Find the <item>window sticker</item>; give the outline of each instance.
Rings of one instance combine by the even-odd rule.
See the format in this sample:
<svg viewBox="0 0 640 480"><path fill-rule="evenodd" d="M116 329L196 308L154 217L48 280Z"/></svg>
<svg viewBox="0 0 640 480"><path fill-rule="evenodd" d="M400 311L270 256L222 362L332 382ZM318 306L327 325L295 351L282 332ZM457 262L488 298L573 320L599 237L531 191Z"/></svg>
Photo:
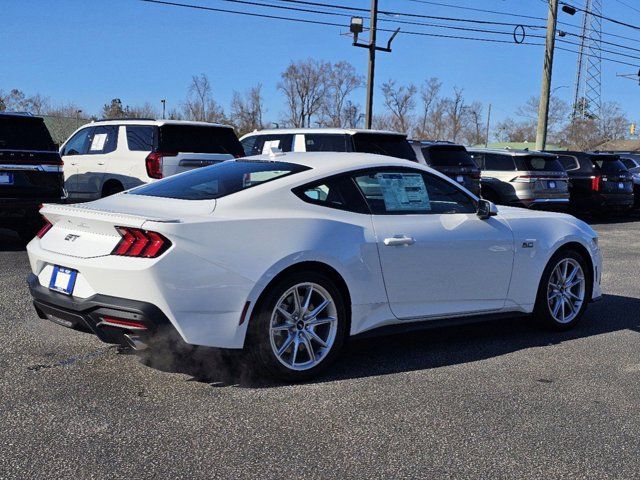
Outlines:
<svg viewBox="0 0 640 480"><path fill-rule="evenodd" d="M278 139L276 140L271 140L265 141L264 146L263 144L262 154L269 154L272 152L272 148L279 149L280 149L280 140Z"/></svg>
<svg viewBox="0 0 640 480"><path fill-rule="evenodd" d="M104 148L105 143L107 138L107 134L105 133L101 133L99 134L95 134L92 140L92 142L90 148L91 151L102 151Z"/></svg>
<svg viewBox="0 0 640 480"><path fill-rule="evenodd" d="M426 212L431 211L431 207L429 198L425 183L422 175L417 173L378 173L376 176L378 180L387 212L400 211L421 211Z"/></svg>

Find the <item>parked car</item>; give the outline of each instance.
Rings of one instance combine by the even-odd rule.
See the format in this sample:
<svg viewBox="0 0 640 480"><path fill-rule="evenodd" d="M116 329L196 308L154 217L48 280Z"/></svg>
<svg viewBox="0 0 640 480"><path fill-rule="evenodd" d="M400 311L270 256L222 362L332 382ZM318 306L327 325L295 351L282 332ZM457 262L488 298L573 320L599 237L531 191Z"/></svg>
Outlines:
<svg viewBox="0 0 640 480"><path fill-rule="evenodd" d="M229 161L169 178L81 206L46 205L42 210L50 228L27 246L32 272L27 280L40 318L53 318L70 327L83 322L102 340L142 348L160 331L173 332L188 344L245 350L258 370L289 380L303 380L316 374L334 360L347 337L387 326L464 317L473 319L531 313L547 326L563 331L577 324L590 301L601 297L602 262L596 233L585 222L565 214L532 211L500 206L475 198L454 181L429 167L381 155L321 153L289 153Z"/></svg>
<svg viewBox="0 0 640 480"><path fill-rule="evenodd" d="M246 156L250 156L270 153L272 149L277 149L283 152L354 152L380 154L408 160L416 161L416 155L407 140L407 136L398 132L355 129L323 128L305 128L303 129L278 129L255 131L243 136L240 140Z"/></svg>
<svg viewBox="0 0 640 480"><path fill-rule="evenodd" d="M566 209L569 203L568 179L565 171L555 155L536 151L520 150L478 149L469 149L470 155L481 170L481 185L482 197L500 204L542 209Z"/></svg>
<svg viewBox="0 0 640 480"><path fill-rule="evenodd" d="M435 142L429 141L419 141L411 140L408 142L412 145L419 163L425 164L437 170L453 179L477 196L480 196L480 178L481 174L480 170L464 146L446 142L439 141Z"/></svg>
<svg viewBox="0 0 640 480"><path fill-rule="evenodd" d="M44 202L53 203L65 201L66 195L63 187L62 160L42 118L20 113L0 113L0 227L15 230L24 241L31 240L43 223L38 207Z"/></svg>
<svg viewBox="0 0 640 480"><path fill-rule="evenodd" d="M232 127L202 122L142 119L99 121L84 125L67 140L60 150L64 163L65 185L71 201L85 201L107 196L184 171L242 156L243 151Z"/></svg>
<svg viewBox="0 0 640 480"><path fill-rule="evenodd" d="M602 214L612 210L627 210L633 206L634 200L634 190L632 177L618 155L587 152L565 151L557 151L558 158L568 174L570 182L571 208L580 212L585 211Z"/></svg>
<svg viewBox="0 0 640 480"><path fill-rule="evenodd" d="M634 193L634 205L636 208L640 208L640 154L634 153L620 153L620 160L627 168L632 177Z"/></svg>

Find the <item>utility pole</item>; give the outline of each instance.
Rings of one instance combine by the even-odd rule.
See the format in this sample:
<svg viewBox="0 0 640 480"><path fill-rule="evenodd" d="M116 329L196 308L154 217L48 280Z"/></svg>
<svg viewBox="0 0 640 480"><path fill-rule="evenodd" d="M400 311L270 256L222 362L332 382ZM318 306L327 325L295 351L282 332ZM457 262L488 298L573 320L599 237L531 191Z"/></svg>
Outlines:
<svg viewBox="0 0 640 480"><path fill-rule="evenodd" d="M485 147L486 149L488 146L489 140L490 126L491 114L492 104L489 104L486 128Z"/></svg>
<svg viewBox="0 0 640 480"><path fill-rule="evenodd" d="M373 111L374 83L375 69L376 41L377 22L378 0L371 0L371 4L369 42L369 57L367 83L367 90L365 128L372 129Z"/></svg>
<svg viewBox="0 0 640 480"><path fill-rule="evenodd" d="M546 44L543 68L542 82L538 116L538 120L536 138L536 150L544 150L546 146L547 129L550 97L550 90L552 77L553 59L555 43L555 38L557 22L558 6L559 0L549 0L549 9L546 33Z"/></svg>
<svg viewBox="0 0 640 480"><path fill-rule="evenodd" d="M165 119L166 101L166 99L161 99L162 107L162 119Z"/></svg>
<svg viewBox="0 0 640 480"><path fill-rule="evenodd" d="M373 117L373 102L375 82L375 59L376 51L391 52L391 44L393 40L399 32L400 28L396 29L387 42L387 47L380 47L376 46L377 19L378 9L378 0L371 0L369 35L369 43L358 43L358 35L364 31L364 21L362 17L351 17L350 31L353 35L353 46L369 49L369 54L366 103L365 128L371 129Z"/></svg>

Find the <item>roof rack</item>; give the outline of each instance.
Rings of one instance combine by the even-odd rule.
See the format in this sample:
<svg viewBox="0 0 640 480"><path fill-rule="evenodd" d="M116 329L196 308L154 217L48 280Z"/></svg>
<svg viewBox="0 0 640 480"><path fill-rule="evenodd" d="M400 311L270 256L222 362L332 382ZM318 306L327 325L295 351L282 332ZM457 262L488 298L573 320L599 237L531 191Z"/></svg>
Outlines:
<svg viewBox="0 0 640 480"><path fill-rule="evenodd" d="M100 122L101 121L156 121L156 119L154 118L135 118L119 117L117 118L102 118L96 121Z"/></svg>
<svg viewBox="0 0 640 480"><path fill-rule="evenodd" d="M0 114L4 115L23 116L27 116L31 117L35 116L30 112L16 111L2 111Z"/></svg>

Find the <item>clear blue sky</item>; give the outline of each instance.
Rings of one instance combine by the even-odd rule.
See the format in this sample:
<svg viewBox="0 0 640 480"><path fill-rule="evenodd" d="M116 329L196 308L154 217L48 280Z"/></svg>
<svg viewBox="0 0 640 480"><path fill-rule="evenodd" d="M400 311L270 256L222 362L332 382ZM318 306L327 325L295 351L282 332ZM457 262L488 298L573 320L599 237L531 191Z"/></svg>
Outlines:
<svg viewBox="0 0 640 480"><path fill-rule="evenodd" d="M362 73L366 73L366 50L350 47L350 38L339 34L347 30L348 18L314 16L331 22L344 23L345 28L310 25L209 12L145 3L135 0L0 0L0 11L4 19L0 35L0 90L18 88L29 94L40 93L51 98L54 103L73 102L88 112L97 114L103 104L117 96L130 106L148 101L160 107L160 98L167 98L168 109L184 100L191 75L205 72L213 83L216 99L227 108L233 90L244 90L259 82L263 85L270 120L279 118L283 101L276 87L280 73L290 61L310 57L331 61L348 60ZM468 101L478 100L486 105L492 102L496 121L510 114L530 96L539 94L543 47L494 44L400 34L394 41L394 53L378 55L377 85L389 78L418 84L432 76L440 77L448 94L454 86L463 88ZM603 62L603 97L620 103L634 120L640 105L640 87L634 81L616 78L616 73L637 72L637 68ZM407 0L380 0L380 9L424 14L543 25L544 21L520 19L431 5ZM545 0L440 0L438 2L542 17L546 17ZM557 95L570 102L576 67L576 54L556 52L553 87L570 86L556 90ZM308 15L233 4L220 0L182 0L183 2L221 8L303 17ZM603 0L605 15L640 24L640 14L625 7L617 0ZM605 23L605 31L640 39L640 31ZM403 29L456 35L454 31L428 27L402 25ZM368 8L369 0L342 0L334 3ZM512 27L466 24L470 27L510 31ZM581 19L561 13L561 19L578 25ZM627 40L605 37L609 41L630 44ZM458 32L463 35L490 37L486 34ZM628 4L640 6L639 0L624 0ZM364 104L363 89L355 99ZM640 60L618 58L640 65ZM380 32L379 37L383 42L389 34ZM382 21L379 27L396 28ZM381 94L376 90L378 107ZM640 57L640 52L626 52Z"/></svg>

